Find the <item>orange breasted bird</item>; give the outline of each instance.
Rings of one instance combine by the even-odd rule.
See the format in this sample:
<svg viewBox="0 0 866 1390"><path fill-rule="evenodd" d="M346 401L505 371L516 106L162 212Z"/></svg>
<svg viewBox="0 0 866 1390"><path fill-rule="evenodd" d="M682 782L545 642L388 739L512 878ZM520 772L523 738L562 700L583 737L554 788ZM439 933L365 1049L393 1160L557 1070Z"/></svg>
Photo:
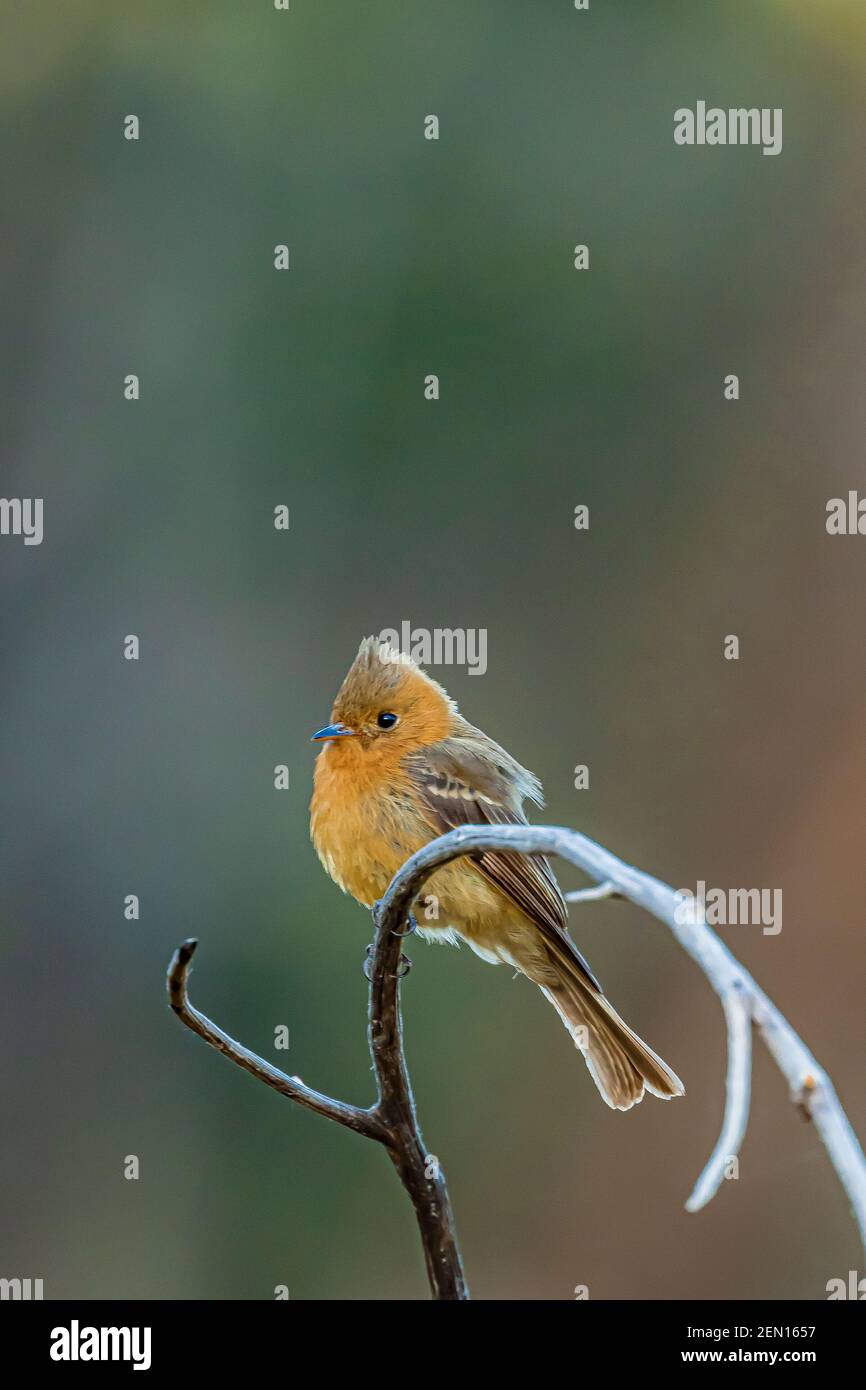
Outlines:
<svg viewBox="0 0 866 1390"><path fill-rule="evenodd" d="M364 640L334 702L330 724L312 736L324 744L316 760L310 836L329 877L367 908L383 896L394 874L411 854L446 831L462 825L524 825L523 800L543 805L539 780L493 740L463 719L446 691L409 658L372 638ZM508 964L539 986L573 1037L605 1102L614 1109L627 1110L642 1099L645 1091L665 1099L685 1093L679 1077L622 1021L566 930L567 906L547 858L491 851L453 861L432 873L424 887L421 904L435 902L439 914L431 921L418 909L418 933L433 941L465 941L484 961Z"/></svg>

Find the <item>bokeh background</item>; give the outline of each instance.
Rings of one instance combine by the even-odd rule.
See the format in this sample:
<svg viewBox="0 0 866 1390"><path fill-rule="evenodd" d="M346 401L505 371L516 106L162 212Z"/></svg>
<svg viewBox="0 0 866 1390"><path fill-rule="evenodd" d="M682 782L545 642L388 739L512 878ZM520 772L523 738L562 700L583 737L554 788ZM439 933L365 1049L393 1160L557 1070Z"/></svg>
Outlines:
<svg viewBox="0 0 866 1390"><path fill-rule="evenodd" d="M783 888L783 934L736 926L722 933L828 1067L856 1128L864 1135L864 786L866 782L864 539L826 536L825 501L863 486L864 165L866 18L860 0L730 0L724 4L596 2L582 15L566 0L292 0L288 14L258 2L5 4L1 63L3 495L45 498L45 543L0 539L2 650L2 1151L0 1275L43 1277L47 1297L270 1298L281 1283L298 1299L424 1298L426 1287L411 1211L382 1152L259 1087L178 1026L163 1001L164 966L182 937L201 938L192 997L224 1027L317 1087L362 1103L371 1097L362 960L371 922L325 878L308 842L311 745L361 635L400 624L488 629L489 671L437 670L465 711L544 779L550 822L572 824L672 884ZM618 1007L685 1078L686 1101L608 1112L553 1013L530 986L461 952L417 945L404 999L407 1046L426 1140L447 1171L475 1297L567 1299L584 1283L593 1298L823 1298L826 1282L863 1263L845 1198L818 1142L759 1046L741 1174L698 1216L682 1206L716 1138L723 1105L724 1033L717 999L661 926L617 902L573 912L573 929ZM784 153L674 146L673 110L696 102L784 108ZM572 269L575 243L590 245L591 271ZM141 375L141 401L123 400L126 373ZM122 660L125 634L141 637L140 662ZM726 373L740 374L741 401L723 400ZM725 634L740 636L740 662L722 660ZM273 270L275 244L290 245L291 271ZM140 894L141 921L123 919L125 894ZM289 1056L272 1050L276 1025L290 1027ZM441 400L424 401L423 377L440 375ZM442 121L438 144L422 139L428 112ZM272 528L277 504L292 508L289 533ZM590 532L574 532L576 504L590 506ZM276 763L291 767L290 790L273 790ZM142 121L137 144L122 138L127 113ZM575 764L590 765L590 789L574 791ZM140 1181L122 1177L127 1154L140 1157Z"/></svg>

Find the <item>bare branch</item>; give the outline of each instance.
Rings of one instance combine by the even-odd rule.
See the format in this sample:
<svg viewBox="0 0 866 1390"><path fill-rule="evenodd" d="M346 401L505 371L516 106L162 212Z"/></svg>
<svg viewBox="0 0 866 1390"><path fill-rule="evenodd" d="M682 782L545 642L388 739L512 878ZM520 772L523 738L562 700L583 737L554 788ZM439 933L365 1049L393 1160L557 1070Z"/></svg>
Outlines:
<svg viewBox="0 0 866 1390"><path fill-rule="evenodd" d="M566 901L570 903L581 903L597 901L620 897L622 896L617 890L613 883L607 881L600 884L579 890L573 890L565 894Z"/></svg>
<svg viewBox="0 0 866 1390"><path fill-rule="evenodd" d="M402 1043L399 980L407 963L401 953L402 918L377 913L377 928L367 971L370 987L368 1038L378 1090L377 1100L369 1110L349 1105L313 1090L297 1077L290 1077L238 1043L191 1004L188 995L188 977L197 942L189 939L176 951L168 968L167 985L170 1006L183 1023L202 1039L246 1071L290 1100L384 1145L414 1205L432 1294L438 1300L462 1300L468 1297L448 1190L438 1160L426 1151L419 1128Z"/></svg>
<svg viewBox="0 0 866 1390"><path fill-rule="evenodd" d="M703 913L684 914L679 896L668 885L626 864L582 834L563 827L514 826L466 827L455 830L426 845L405 863L374 910L376 933L369 954L368 1040L377 1084L377 1100L369 1110L349 1105L313 1091L297 1077L289 1077L229 1037L188 1002L187 981L196 941L186 941L173 956L167 980L171 1007L186 1026L235 1063L284 1096L384 1145L414 1205L433 1298L458 1300L468 1298L448 1192L438 1159L426 1151L420 1131L403 1050L399 981L408 964L401 950L412 908L431 872L460 856L501 849L524 854L556 854L579 867L597 886L567 895L570 901L583 902L618 896L628 899L665 923L706 976L721 1001L726 1018L728 1042L727 1099L721 1134L687 1204L693 1212L711 1200L723 1178L726 1163L737 1154L747 1126L751 1083L751 1028L754 1023L788 1084L792 1100L812 1119L849 1199L862 1237L866 1245L866 1160L827 1075L786 1020L705 921Z"/></svg>
<svg viewBox="0 0 866 1390"><path fill-rule="evenodd" d="M368 1019L368 1039L378 1087L378 1100L374 1110L388 1131L388 1152L413 1203L422 1240L427 1270L434 1298L442 1300L464 1300L468 1296L449 1195L439 1159L425 1148L417 1119L413 1094L403 1051L402 1020L399 995L404 931L409 915L381 902L373 911L377 927L373 946Z"/></svg>
<svg viewBox="0 0 866 1390"><path fill-rule="evenodd" d="M727 1029L728 1063L726 1085L726 1106L722 1129L717 1143L686 1204L687 1210L694 1212L706 1205L714 1196L725 1177L725 1169L730 1160L738 1154L747 1128L750 1102L752 1059L751 1036L752 1020L748 1001L738 987L721 994Z"/></svg>
<svg viewBox="0 0 866 1390"><path fill-rule="evenodd" d="M384 1129L375 1111L358 1108L327 1097L306 1086L299 1077L290 1077L234 1040L191 1004L188 997L188 980L193 956L199 942L190 938L177 949L170 964L167 979L167 988L171 1007L184 1024L205 1041L258 1079L288 1098L321 1115L369 1137L385 1142Z"/></svg>
<svg viewBox="0 0 866 1390"><path fill-rule="evenodd" d="M705 975L725 1006L729 1040L728 1103L721 1139L690 1200L690 1207L712 1195L722 1144L730 1157L736 1153L747 1120L748 1098L744 1014L751 1018L787 1082L792 1100L812 1119L847 1195L863 1241L866 1247L866 1158L838 1099L829 1077L781 1013L700 915L684 921L680 896L666 884L625 863L586 836L564 827L466 827L456 829L418 851L395 876L383 902L398 919L406 913L431 872L461 855L504 849L525 854L555 854L576 865L599 885L607 885L666 924Z"/></svg>

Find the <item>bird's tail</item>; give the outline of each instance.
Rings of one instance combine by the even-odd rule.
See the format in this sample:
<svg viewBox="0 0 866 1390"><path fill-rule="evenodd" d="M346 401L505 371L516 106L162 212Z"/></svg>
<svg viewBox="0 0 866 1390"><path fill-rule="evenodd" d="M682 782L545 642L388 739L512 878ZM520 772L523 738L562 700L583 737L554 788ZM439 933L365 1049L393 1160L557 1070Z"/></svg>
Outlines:
<svg viewBox="0 0 866 1390"><path fill-rule="evenodd" d="M662 1099L684 1095L683 1084L673 1071L629 1028L600 990L596 988L584 974L579 963L567 955L549 956L557 982L549 984L549 977L540 987L556 1009L585 1059L589 1070L604 1100L614 1109L627 1110L642 1100L645 1090Z"/></svg>

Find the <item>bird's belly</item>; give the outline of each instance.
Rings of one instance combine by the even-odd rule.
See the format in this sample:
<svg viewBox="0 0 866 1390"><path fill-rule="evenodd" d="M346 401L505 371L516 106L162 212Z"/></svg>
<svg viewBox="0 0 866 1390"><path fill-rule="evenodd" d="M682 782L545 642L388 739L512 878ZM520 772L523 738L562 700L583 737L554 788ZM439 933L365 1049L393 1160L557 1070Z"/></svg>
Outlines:
<svg viewBox="0 0 866 1390"><path fill-rule="evenodd" d="M505 963L521 970L532 964L543 951L537 930L519 910L492 884L464 859L456 861L433 874L420 894L414 911L420 935L429 941L457 943L458 939L466 942L479 957L490 963Z"/></svg>
<svg viewBox="0 0 866 1390"><path fill-rule="evenodd" d="M349 789L347 783L323 778L316 788L311 809L311 834L316 851L331 879L367 908L383 897L393 877L410 856L434 838L430 826L417 811L412 795L395 791L391 796ZM436 870L425 883L412 909L421 936L435 942L453 942L462 938L482 959L494 963L504 962L524 970L537 966L544 954L539 932L520 910L464 857Z"/></svg>
<svg viewBox="0 0 866 1390"><path fill-rule="evenodd" d="M403 863L431 837L422 821L403 803L376 796L357 795L348 806L344 798L339 814L334 814L326 799L314 800L311 828L314 846L328 874L343 889L368 908L383 896L390 882Z"/></svg>

